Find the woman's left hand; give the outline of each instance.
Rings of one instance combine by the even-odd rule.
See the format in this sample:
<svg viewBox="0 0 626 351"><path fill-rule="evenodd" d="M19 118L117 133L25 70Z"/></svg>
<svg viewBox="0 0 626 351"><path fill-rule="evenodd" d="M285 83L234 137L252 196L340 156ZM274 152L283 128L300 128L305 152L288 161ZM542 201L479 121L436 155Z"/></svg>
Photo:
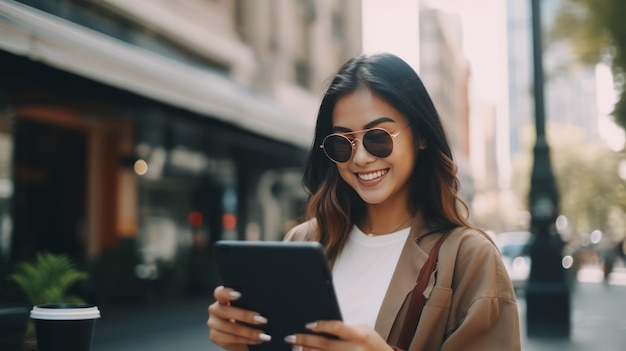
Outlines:
<svg viewBox="0 0 626 351"><path fill-rule="evenodd" d="M321 335L305 334L297 334L286 337L285 341L294 345L294 350L309 351L315 350L332 351L391 351L392 349L380 335L374 330L368 326L364 325L349 325L345 324L341 321L317 321L307 325L307 329L317 333L324 333L337 336L339 340L328 338Z"/></svg>

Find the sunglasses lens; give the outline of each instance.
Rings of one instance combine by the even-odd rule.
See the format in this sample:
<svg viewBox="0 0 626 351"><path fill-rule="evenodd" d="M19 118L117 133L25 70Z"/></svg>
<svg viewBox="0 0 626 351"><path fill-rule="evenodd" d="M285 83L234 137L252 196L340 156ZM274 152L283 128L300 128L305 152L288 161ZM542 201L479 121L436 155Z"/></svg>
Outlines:
<svg viewBox="0 0 626 351"><path fill-rule="evenodd" d="M344 137L336 135L330 135L324 140L323 147L325 152L328 157L335 161L340 163L345 162L349 160L352 154L352 145L348 139Z"/></svg>
<svg viewBox="0 0 626 351"><path fill-rule="evenodd" d="M380 129L375 129L373 130L367 131L363 137L363 145L368 152L372 155L378 158L384 158L390 155L393 149L393 141L391 135L387 131Z"/></svg>

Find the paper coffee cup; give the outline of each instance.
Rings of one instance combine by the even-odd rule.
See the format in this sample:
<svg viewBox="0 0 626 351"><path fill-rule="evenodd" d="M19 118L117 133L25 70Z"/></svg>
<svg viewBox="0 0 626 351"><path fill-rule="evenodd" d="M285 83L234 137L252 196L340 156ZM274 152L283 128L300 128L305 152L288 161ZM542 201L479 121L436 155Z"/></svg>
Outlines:
<svg viewBox="0 0 626 351"><path fill-rule="evenodd" d="M92 342L94 329L96 320L100 317L100 312L97 307L92 305L72 304L46 304L34 306L29 315L35 324L38 351L90 351Z"/></svg>

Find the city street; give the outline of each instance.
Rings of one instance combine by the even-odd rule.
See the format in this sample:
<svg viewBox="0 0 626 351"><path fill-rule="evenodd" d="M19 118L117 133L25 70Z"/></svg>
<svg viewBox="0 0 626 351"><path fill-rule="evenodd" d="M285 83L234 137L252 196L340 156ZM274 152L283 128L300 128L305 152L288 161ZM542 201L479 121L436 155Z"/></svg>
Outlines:
<svg viewBox="0 0 626 351"><path fill-rule="evenodd" d="M358 228L371 237L397 233L408 226L411 238L426 227L435 232L467 222L490 233L498 248L517 297L508 291L508 318L497 303L482 303L501 292L504 270L494 277L493 255L464 234L442 251L441 260L453 277L438 297L451 299L448 334L470 329L471 337L506 344L509 330L517 334L515 307L519 313L522 350L626 350L626 145L626 0L446 0L389 2L385 0L171 1L0 0L0 220L0 308L81 300L98 306L102 317L96 321L92 351L216 351L222 349L210 342L206 321L218 275L213 246L219 240L280 242L291 232L295 239L320 238L331 260L348 261L344 277L362 279L347 282L346 322L352 306L370 316L354 315L356 321L374 320L378 296L389 296L381 310L392 312L405 297L393 295L412 279L396 279L383 286L395 267L374 260L397 259L397 277L414 270L420 261L390 235L388 252L369 253L369 243L354 245L357 255L343 253L347 228ZM432 325L421 319L426 341L452 340L434 318ZM0 319L0 343L4 332L15 335L13 314ZM504 326L496 334L478 330L481 323ZM286 290L312 308L319 309L320 303ZM552 331L568 338L541 339L535 336ZM253 266L260 260L248 260L240 265ZM468 341L457 348L472 348Z"/></svg>
<svg viewBox="0 0 626 351"><path fill-rule="evenodd" d="M124 311L119 310L109 311L102 309L102 318L97 323L93 351L169 351L174 350L197 351L215 351L220 349L208 341L208 334L205 324L207 316L206 308L210 302L199 300L171 303L164 306L149 308L129 308ZM577 287L572 298L572 336L569 340L551 339L553 340L528 339L525 335L525 302L523 295L519 297L520 316L522 329L522 350L530 351L575 350L614 351L623 350L626 342L626 269L620 267L614 272L609 284L602 283L598 278L598 269L582 269Z"/></svg>
<svg viewBox="0 0 626 351"><path fill-rule="evenodd" d="M143 350L162 351L182 350L187 351L215 351L222 350L208 340L208 331L206 327L208 301L198 300L170 303L164 306L141 307L137 308L128 307L125 311L118 309L108 311L102 307L101 312L102 318L97 322L93 345L93 351L139 351Z"/></svg>

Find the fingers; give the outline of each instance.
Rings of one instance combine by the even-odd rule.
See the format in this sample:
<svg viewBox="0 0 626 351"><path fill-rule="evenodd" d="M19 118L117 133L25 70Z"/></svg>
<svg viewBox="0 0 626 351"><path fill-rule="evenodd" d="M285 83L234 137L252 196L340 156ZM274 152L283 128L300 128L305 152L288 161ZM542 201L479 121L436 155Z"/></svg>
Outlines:
<svg viewBox="0 0 626 351"><path fill-rule="evenodd" d="M217 302L221 303L222 304L229 304L231 300L232 301L236 300L241 297L241 294L237 291L234 290L230 288L226 288L222 286L219 286L215 288L214 292L214 296Z"/></svg>
<svg viewBox="0 0 626 351"><path fill-rule="evenodd" d="M290 335L284 338L284 341L294 345L293 350L350 350L349 344L344 340L331 339L322 335L310 334L297 334L293 335ZM317 333L324 333L339 336L346 333L343 329L345 325L340 321L322 321L307 324L306 328Z"/></svg>
<svg viewBox="0 0 626 351"><path fill-rule="evenodd" d="M209 330L209 340L213 343L223 348L228 348L229 345L236 345L234 344L243 345L256 345L264 342L263 340L246 338L238 335L224 333L216 330Z"/></svg>
<svg viewBox="0 0 626 351"><path fill-rule="evenodd" d="M386 350L390 349L385 340L374 330L368 326L364 325L347 325L340 321L317 321L306 325L306 328L316 333L330 334L338 337L340 339L331 339L319 334L296 334L285 337L285 342L294 345L294 349L306 351L313 350L331 350L335 351L346 350Z"/></svg>
<svg viewBox="0 0 626 351"><path fill-rule="evenodd" d="M354 326L348 326L341 321L333 320L331 321L319 321L308 323L305 327L310 330L317 333L323 333L335 335L341 339L346 339L350 340L359 339L364 336L360 329Z"/></svg>
<svg viewBox="0 0 626 351"><path fill-rule="evenodd" d="M209 337L212 342L220 346L224 347L230 344L243 344L252 345L271 340L271 336L267 334L262 330L252 327L255 325L260 325L264 324L268 321L263 317L254 312L240 309L229 305L224 305L217 302L208 307L209 313L209 317L207 324L209 331ZM249 325L245 325L239 322L249 323Z"/></svg>
<svg viewBox="0 0 626 351"><path fill-rule="evenodd" d="M344 341L331 339L320 335L304 334L297 334L293 335L289 335L284 338L284 341L293 345L292 350L296 351L323 350L330 350L337 351L350 349L348 343Z"/></svg>
<svg viewBox="0 0 626 351"><path fill-rule="evenodd" d="M247 310L237 307L231 305L230 302L238 299L242 295L232 289L219 286L215 289L214 294L216 301L208 307L209 318L207 324L209 331L209 337L212 342L224 348L229 349L233 346L236 348L243 345L252 345L271 340L271 336L264 333L263 330L254 327L258 325L262 325L267 323L267 319L256 312Z"/></svg>
<svg viewBox="0 0 626 351"><path fill-rule="evenodd" d="M207 323L209 330L209 337L212 342L222 347L231 344L243 344L252 345L271 340L271 336L265 334L262 330L253 328L227 320L211 316Z"/></svg>
<svg viewBox="0 0 626 351"><path fill-rule="evenodd" d="M212 316L230 321L235 321L242 322L254 325L259 325L267 323L267 318L260 315L256 312L247 310L237 307L231 305L227 305L218 302L211 304L208 308L208 312L209 316Z"/></svg>
<svg viewBox="0 0 626 351"><path fill-rule="evenodd" d="M217 301L209 306L208 309L209 316L219 319L223 319L232 322L234 321L247 323L253 325L267 324L267 319L256 312L236 307L231 305L230 302L238 299L241 295L240 293L228 288L219 287L215 289L214 295Z"/></svg>

